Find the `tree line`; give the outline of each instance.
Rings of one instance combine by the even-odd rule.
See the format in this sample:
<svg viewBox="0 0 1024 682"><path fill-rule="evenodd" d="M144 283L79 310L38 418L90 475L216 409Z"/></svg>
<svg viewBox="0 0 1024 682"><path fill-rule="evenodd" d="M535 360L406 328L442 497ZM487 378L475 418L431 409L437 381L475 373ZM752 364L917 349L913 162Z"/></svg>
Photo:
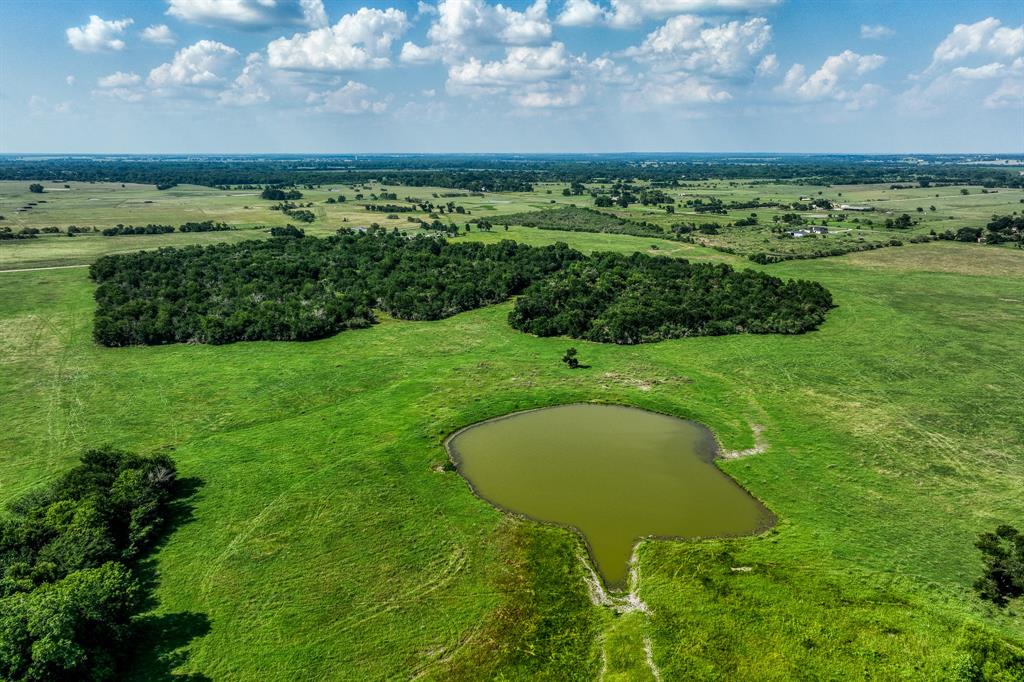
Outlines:
<svg viewBox="0 0 1024 682"><path fill-rule="evenodd" d="M430 186L477 192L530 191L537 182L608 182L633 179L646 180L669 186L683 177L690 182L713 179L828 185L877 183L917 185L921 187L968 184L990 187L1024 187L1024 178L1013 169L977 164L963 164L957 155L926 157L927 165L898 156L818 155L767 156L747 155L741 158L710 154L518 155L452 155L362 156L315 156L300 158L255 160L243 157L136 159L65 157L38 159L11 157L0 159L0 180L27 180L136 182L167 187L187 183L217 187L380 182L385 185Z"/></svg>
<svg viewBox="0 0 1024 682"><path fill-rule="evenodd" d="M150 224L139 226L119 224L113 227L105 228L100 232L103 236L148 235L173 233L175 229L172 225ZM236 229L225 223L208 220L200 222L189 222L182 224L176 229L180 232L185 233L221 231L228 231Z"/></svg>
<svg viewBox="0 0 1024 682"><path fill-rule="evenodd" d="M175 465L167 455L141 456L107 447L84 452L80 463L47 487L29 493L11 503L0 517L0 679L9 681L108 680L119 679L124 658L137 628L135 617L143 610L145 593L136 572L136 563L151 546L168 519L170 505L177 494Z"/></svg>

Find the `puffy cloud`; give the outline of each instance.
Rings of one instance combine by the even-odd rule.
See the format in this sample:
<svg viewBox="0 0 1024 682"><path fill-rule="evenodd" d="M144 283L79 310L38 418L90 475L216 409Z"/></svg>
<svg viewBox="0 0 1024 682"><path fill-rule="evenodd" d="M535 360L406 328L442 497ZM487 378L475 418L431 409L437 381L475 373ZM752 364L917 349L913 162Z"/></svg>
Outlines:
<svg viewBox="0 0 1024 682"><path fill-rule="evenodd" d="M265 66L262 55L258 53L252 53L247 57L245 66L229 87L218 95L218 100L223 104L237 106L249 106L266 102L271 99L264 86L265 74Z"/></svg>
<svg viewBox="0 0 1024 682"><path fill-rule="evenodd" d="M384 10L364 8L354 13L343 16L334 26L321 28L305 33L298 33L290 38L282 38L272 41L267 47L268 63L275 68L327 71L343 71L385 68L390 65L390 50L392 45L410 26L405 12L391 8Z"/></svg>
<svg viewBox="0 0 1024 682"><path fill-rule="evenodd" d="M403 63L416 64L428 63L440 60L443 55L443 49L438 45L421 46L411 42L406 42L401 49L400 59Z"/></svg>
<svg viewBox="0 0 1024 682"><path fill-rule="evenodd" d="M602 88L604 84L625 81L621 68L608 58L600 58L590 62L569 53L564 44L557 42L545 47L507 47L504 59L486 62L473 58L449 67L446 89L450 94L475 96L480 94L505 95L513 105L525 110L574 107L581 104L591 90Z"/></svg>
<svg viewBox="0 0 1024 682"><path fill-rule="evenodd" d="M773 74L779 69L779 62L776 54L772 53L764 56L758 64L756 68L756 72L757 76L762 77L768 76Z"/></svg>
<svg viewBox="0 0 1024 682"><path fill-rule="evenodd" d="M968 67L956 67L951 71L951 75L957 78L962 78L968 80L981 80L999 77L1005 74L1009 69L1005 64L994 62L981 66L972 68Z"/></svg>
<svg viewBox="0 0 1024 682"><path fill-rule="evenodd" d="M306 102L313 105L316 111L327 113L337 113L349 115L372 113L377 114L382 113L388 108L388 101L375 99L376 91L365 84L350 80L342 87L335 90L309 94Z"/></svg>
<svg viewBox="0 0 1024 682"><path fill-rule="evenodd" d="M132 86L137 85L142 81L141 77L135 73L117 71L115 73L99 78L97 82L98 86L102 88L115 88Z"/></svg>
<svg viewBox="0 0 1024 682"><path fill-rule="evenodd" d="M882 39L891 37L896 33L890 28L883 25L861 25L860 30L860 37L864 39Z"/></svg>
<svg viewBox="0 0 1024 682"><path fill-rule="evenodd" d="M590 0L567 0L562 11L557 18L556 23L562 26L571 26L576 27L591 26L599 24L606 20L607 14L605 10Z"/></svg>
<svg viewBox="0 0 1024 682"><path fill-rule="evenodd" d="M518 47L506 49L506 59L484 63L474 57L461 64L455 65L449 68L447 86L449 91L458 94L486 91L523 84L536 83L567 77L570 69L570 59L564 44L555 43L547 47Z"/></svg>
<svg viewBox="0 0 1024 682"><path fill-rule="evenodd" d="M225 26L251 30L259 30L285 25L303 25L313 28L327 25L327 17L321 0L170 0L167 14L183 21L212 26Z"/></svg>
<svg viewBox="0 0 1024 682"><path fill-rule="evenodd" d="M239 55L238 50L216 41L202 40L192 45L177 51L171 62L165 63L151 70L147 82L152 88L163 89L185 87L207 87L219 84L225 80L218 72L229 66Z"/></svg>
<svg viewBox="0 0 1024 682"><path fill-rule="evenodd" d="M751 68L756 57L771 40L772 29L764 17L755 17L744 22L734 21L718 25L710 25L702 18L691 15L681 15L669 19L665 24L649 34L641 45L627 50L626 54L638 60L652 63L657 70L678 70L703 73L716 76L736 76Z"/></svg>
<svg viewBox="0 0 1024 682"><path fill-rule="evenodd" d="M483 0L443 0L437 5L438 17L428 30L428 37L433 43L443 45L449 49L460 50L467 44L531 45L548 41L552 33L550 21L547 14L547 0L537 0L521 12L500 5L490 5Z"/></svg>
<svg viewBox="0 0 1024 682"><path fill-rule="evenodd" d="M167 45L172 45L176 43L176 37L166 24L152 25L144 29L141 34L143 40L156 44Z"/></svg>
<svg viewBox="0 0 1024 682"><path fill-rule="evenodd" d="M129 18L118 20L105 20L96 15L91 15L87 24L66 29L66 34L69 45L74 49L81 52L97 52L109 50L118 51L124 48L125 44L121 37L125 30L133 23L133 19Z"/></svg>
<svg viewBox="0 0 1024 682"><path fill-rule="evenodd" d="M808 76L803 65L795 63L786 74L783 83L777 88L778 92L792 97L800 101L809 101L832 100L844 102L849 109L865 108L874 104L884 91L878 85L866 84L857 89L851 89L846 83L884 65L886 58L880 55L862 55L846 50L839 54L828 57L817 71Z"/></svg>
<svg viewBox="0 0 1024 682"><path fill-rule="evenodd" d="M1008 57L1013 57L1024 52L1024 26L1015 28L1002 27L1000 21L992 16L972 24L957 24L952 31L935 49L933 55L933 68L937 65L961 60L976 53L985 52Z"/></svg>
<svg viewBox="0 0 1024 682"><path fill-rule="evenodd" d="M73 75L70 75L66 76L65 81L68 86L72 86L74 85L76 81L76 77Z"/></svg>

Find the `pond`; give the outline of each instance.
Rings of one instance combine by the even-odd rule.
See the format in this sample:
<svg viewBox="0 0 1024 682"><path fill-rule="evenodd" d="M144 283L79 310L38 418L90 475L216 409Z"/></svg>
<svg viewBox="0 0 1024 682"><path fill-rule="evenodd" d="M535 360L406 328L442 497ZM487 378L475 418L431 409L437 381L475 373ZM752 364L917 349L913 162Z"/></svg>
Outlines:
<svg viewBox="0 0 1024 682"><path fill-rule="evenodd" d="M447 444L452 459L473 490L481 497L500 508L535 520L568 526L581 532L597 570L609 589L625 588L630 560L635 543L644 537L695 538L749 534L769 528L774 522L772 512L712 463L718 448L712 433L701 424L630 407L609 405L573 404L512 414L468 427L451 436Z"/></svg>

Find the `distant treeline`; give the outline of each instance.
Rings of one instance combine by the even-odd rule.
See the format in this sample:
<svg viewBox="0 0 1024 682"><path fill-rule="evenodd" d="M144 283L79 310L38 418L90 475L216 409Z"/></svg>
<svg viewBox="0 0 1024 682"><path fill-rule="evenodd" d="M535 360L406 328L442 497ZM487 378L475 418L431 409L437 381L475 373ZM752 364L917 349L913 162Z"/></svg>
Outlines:
<svg viewBox="0 0 1024 682"><path fill-rule="evenodd" d="M40 158L7 156L0 158L0 180L25 180L138 182L166 186L183 183L222 187L245 185L268 185L279 187L379 181L387 185L432 186L475 192L530 191L535 183L546 181L576 183L637 179L651 181L664 188L682 181L690 182L710 179L797 182L823 185L876 183L927 186L945 184L973 184L994 187L1024 187L1024 177L1012 168L959 163L963 156L927 156L927 164L894 156L824 156L802 155L773 156L677 155L532 156L442 155L406 156L318 156L287 158L204 157L197 159L163 158Z"/></svg>
<svg viewBox="0 0 1024 682"><path fill-rule="evenodd" d="M176 489L175 463L165 455L146 457L111 449L86 451L80 463L51 484L13 501L0 517L0 679L12 681L75 680L122 680L122 658L132 645L138 625L135 617L146 608L145 591L133 568L164 527Z"/></svg>
<svg viewBox="0 0 1024 682"><path fill-rule="evenodd" d="M558 275L532 284L517 301L508 321L515 328L541 336L568 336L592 341L631 344L694 336L745 333L802 333L818 327L833 304L830 292L817 282L784 280L754 270L735 270L727 264L697 264L671 258L602 253L570 265Z"/></svg>
<svg viewBox="0 0 1024 682"><path fill-rule="evenodd" d="M103 229L100 233L104 236L145 235L165 234L174 232L175 228L171 225L149 224L142 226L124 225L120 224L113 227ZM177 230L184 233L199 232L226 231L236 229L224 222L204 221L202 222L188 222L179 226Z"/></svg>
<svg viewBox="0 0 1024 682"><path fill-rule="evenodd" d="M300 229L270 240L109 256L99 259L89 270L97 285L94 336L97 342L110 346L188 342L223 343L244 340L305 340L326 337L348 328L366 327L374 322L375 307L403 320L435 320L504 300L583 255L562 244L540 248L504 241L497 244L453 243L422 235L411 238L374 228L365 233L346 230L326 239L302 238Z"/></svg>

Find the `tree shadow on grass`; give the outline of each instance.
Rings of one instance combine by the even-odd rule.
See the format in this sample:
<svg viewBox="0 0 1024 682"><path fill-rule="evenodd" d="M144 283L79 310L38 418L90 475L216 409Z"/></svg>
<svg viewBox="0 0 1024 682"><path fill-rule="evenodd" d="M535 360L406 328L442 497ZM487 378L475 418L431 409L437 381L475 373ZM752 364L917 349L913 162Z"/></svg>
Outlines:
<svg viewBox="0 0 1024 682"><path fill-rule="evenodd" d="M138 562L135 573L145 594L142 614L135 619L136 629L135 648L128 656L128 670L130 678L155 682L208 682L210 678L200 673L175 673L174 671L188 662L188 646L192 641L209 633L212 627L206 614L187 611L174 613L152 613L159 605L155 593L159 577L155 555L177 529L193 520L194 498L204 483L197 477L178 479L175 500L169 505L167 517L161 534L144 559Z"/></svg>

